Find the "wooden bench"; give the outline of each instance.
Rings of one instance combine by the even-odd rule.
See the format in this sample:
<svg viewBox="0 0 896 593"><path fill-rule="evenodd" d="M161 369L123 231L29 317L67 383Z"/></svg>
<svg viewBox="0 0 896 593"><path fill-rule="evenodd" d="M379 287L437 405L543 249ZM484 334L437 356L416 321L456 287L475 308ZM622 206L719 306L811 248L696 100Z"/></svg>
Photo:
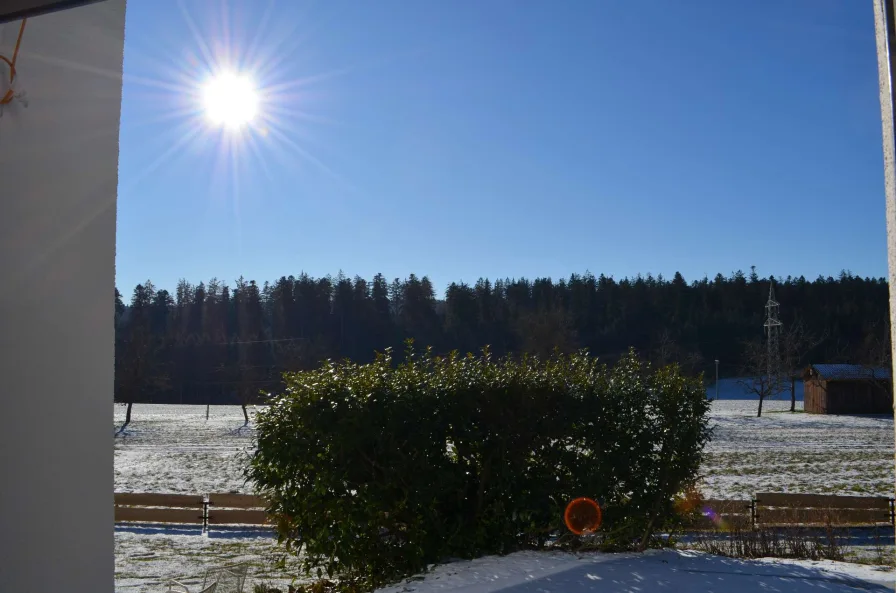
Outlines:
<svg viewBox="0 0 896 593"><path fill-rule="evenodd" d="M209 494L208 498L207 525L270 525L266 511L267 501L260 497L254 495L240 494Z"/></svg>
<svg viewBox="0 0 896 593"><path fill-rule="evenodd" d="M204 524L205 518L205 501L203 495L151 493L114 493L115 508L114 517L115 522L180 524Z"/></svg>
<svg viewBox="0 0 896 593"><path fill-rule="evenodd" d="M814 526L848 527L893 525L893 501L887 497L837 496L829 495L766 493L757 493L755 497L755 526L760 527Z"/></svg>
<svg viewBox="0 0 896 593"><path fill-rule="evenodd" d="M728 500L706 499L701 502L697 510L700 514L697 518L687 524L688 529L700 531L715 530L728 530L732 529L747 530L752 529L752 501L747 499L741 500Z"/></svg>

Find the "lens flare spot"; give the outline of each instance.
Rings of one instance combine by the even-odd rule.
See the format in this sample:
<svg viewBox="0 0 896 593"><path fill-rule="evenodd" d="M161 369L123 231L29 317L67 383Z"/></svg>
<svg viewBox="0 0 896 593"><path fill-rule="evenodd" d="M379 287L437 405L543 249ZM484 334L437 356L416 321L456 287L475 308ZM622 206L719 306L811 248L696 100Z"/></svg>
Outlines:
<svg viewBox="0 0 896 593"><path fill-rule="evenodd" d="M602 515L600 507L594 500L584 497L580 497L570 502L565 511L564 516L564 521L568 529L573 533L577 535L589 534L597 531L602 521Z"/></svg>

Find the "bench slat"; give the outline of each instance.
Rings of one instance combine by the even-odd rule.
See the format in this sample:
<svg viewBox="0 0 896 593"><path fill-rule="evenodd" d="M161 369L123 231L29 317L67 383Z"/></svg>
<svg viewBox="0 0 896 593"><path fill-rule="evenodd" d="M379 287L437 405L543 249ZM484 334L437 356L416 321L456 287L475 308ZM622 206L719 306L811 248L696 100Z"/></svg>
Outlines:
<svg viewBox="0 0 896 593"><path fill-rule="evenodd" d="M155 523L178 524L203 524L203 512L193 509L142 508L137 507L115 507L115 522Z"/></svg>
<svg viewBox="0 0 896 593"><path fill-rule="evenodd" d="M701 502L699 507L701 511L705 509L709 509L718 514L723 515L727 513L738 514L750 514L752 504L752 500L724 500L708 499Z"/></svg>
<svg viewBox="0 0 896 593"><path fill-rule="evenodd" d="M209 505L213 507L224 508L250 509L267 508L267 501L263 498L255 495L243 494L209 494Z"/></svg>
<svg viewBox="0 0 896 593"><path fill-rule="evenodd" d="M720 524L715 523L711 518L704 516L700 516L686 523L686 528L701 531L707 530L732 529L749 530L752 525L752 519L750 515L721 515L722 523Z"/></svg>
<svg viewBox="0 0 896 593"><path fill-rule="evenodd" d="M204 497L200 495L156 493L115 493L114 497L116 506L162 507L193 508L202 508L204 505Z"/></svg>
<svg viewBox="0 0 896 593"><path fill-rule="evenodd" d="M208 516L208 525L261 525L268 524L269 521L265 511L261 510L222 510L214 509L209 511Z"/></svg>
<svg viewBox="0 0 896 593"><path fill-rule="evenodd" d="M873 509L890 510L890 500L886 497L870 497L782 493L760 493L755 496L757 507L813 508L854 509Z"/></svg>
<svg viewBox="0 0 896 593"><path fill-rule="evenodd" d="M891 521L889 511L874 509L851 509L847 510L829 509L762 509L757 511L756 520L757 525L825 525L829 523L833 526L890 524Z"/></svg>

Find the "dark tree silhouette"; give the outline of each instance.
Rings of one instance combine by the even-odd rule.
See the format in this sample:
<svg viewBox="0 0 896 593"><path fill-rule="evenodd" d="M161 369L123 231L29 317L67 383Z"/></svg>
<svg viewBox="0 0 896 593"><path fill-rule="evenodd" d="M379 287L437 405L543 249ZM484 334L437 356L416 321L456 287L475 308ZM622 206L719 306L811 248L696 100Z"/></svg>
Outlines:
<svg viewBox="0 0 896 593"><path fill-rule="evenodd" d="M241 278L233 286L214 279L194 285L182 279L171 294L145 283L137 287L128 306L116 290L116 401L198 404L255 403L261 391L278 390L284 371L315 368L322 360L347 358L359 363L372 361L375 352L391 348L396 361L402 360L405 340L412 339L419 348L431 346L436 353L479 351L486 344L496 356L585 349L611 363L632 347L658 364L677 363L688 373L714 372L713 360L719 359L721 377L759 377L761 334L768 283L753 268L748 275L740 272L687 282L678 272L669 280L648 275L617 280L604 275L574 274L567 279L480 279L473 283L452 282L440 301L429 278L415 275L389 282L381 273L369 280L339 275L315 279L304 273L261 284ZM852 362L877 366L889 362L888 285L884 279L860 278L845 272L837 277L776 279L776 295L782 306L782 369L793 378L799 369L813 362ZM764 394L771 386L757 386Z"/></svg>

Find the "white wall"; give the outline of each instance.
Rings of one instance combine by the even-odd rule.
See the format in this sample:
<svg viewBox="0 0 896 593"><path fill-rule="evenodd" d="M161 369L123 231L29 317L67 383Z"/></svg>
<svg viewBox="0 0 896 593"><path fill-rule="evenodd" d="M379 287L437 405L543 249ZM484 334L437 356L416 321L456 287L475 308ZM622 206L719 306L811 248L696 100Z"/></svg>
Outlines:
<svg viewBox="0 0 896 593"><path fill-rule="evenodd" d="M893 288L896 284L896 123L894 119L892 53L896 48L890 47L891 40L888 39L888 23L883 1L874 0L872 4L875 20L875 32L879 71L879 83L882 129L882 141L885 189L884 203L887 228L888 261L890 296L891 344L893 350L892 363L896 377L896 292ZM894 408L896 408L896 391L894 391Z"/></svg>
<svg viewBox="0 0 896 593"><path fill-rule="evenodd" d="M113 311L116 202L125 0L109 1L28 19L18 63L22 91L27 91L29 106L6 106L0 124L0 391L0 591L114 591L112 406L114 341ZM0 53L11 57L19 22L0 25ZM0 76L8 73L0 64Z"/></svg>

